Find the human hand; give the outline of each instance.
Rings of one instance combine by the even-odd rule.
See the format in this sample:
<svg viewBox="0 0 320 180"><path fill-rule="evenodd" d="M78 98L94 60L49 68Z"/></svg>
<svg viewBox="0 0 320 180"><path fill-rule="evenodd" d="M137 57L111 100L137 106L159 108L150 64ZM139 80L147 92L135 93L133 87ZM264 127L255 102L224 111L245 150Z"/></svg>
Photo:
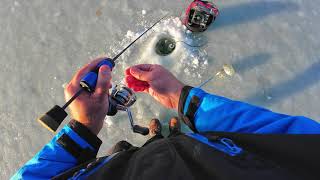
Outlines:
<svg viewBox="0 0 320 180"><path fill-rule="evenodd" d="M97 84L94 92L90 93L84 92L72 102L69 106L73 119L83 124L95 134L97 135L103 126L103 122L108 110L109 106L108 98L109 94L109 89L111 86L111 70L106 64L100 67L98 75ZM89 72L95 69L99 62L106 58L99 58L89 63L80 69L74 76L70 82L69 82L64 91L66 101L68 100L81 88L79 83L84 76Z"/></svg>
<svg viewBox="0 0 320 180"><path fill-rule="evenodd" d="M150 94L150 95L164 106L168 108L172 108L173 109L178 110L178 105L181 91L184 86L184 84L177 80L175 76L162 66L154 64L139 64L141 65L136 65L129 68L125 71L125 75L126 75L125 79L128 87L132 89L137 92L145 92Z"/></svg>

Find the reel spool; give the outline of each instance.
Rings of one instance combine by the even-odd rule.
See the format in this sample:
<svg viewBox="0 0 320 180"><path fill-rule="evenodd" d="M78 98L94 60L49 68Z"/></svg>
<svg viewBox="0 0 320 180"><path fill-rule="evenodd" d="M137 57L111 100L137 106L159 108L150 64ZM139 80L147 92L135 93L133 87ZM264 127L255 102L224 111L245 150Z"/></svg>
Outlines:
<svg viewBox="0 0 320 180"><path fill-rule="evenodd" d="M111 94L109 98L109 109L107 115L110 116L114 116L119 110L127 112L130 124L133 131L133 132L138 133L143 135L147 135L149 134L149 130L148 128L137 125L135 125L133 119L132 114L130 108L136 101L136 96L134 92L129 88L125 86L121 86L115 85L112 89Z"/></svg>
<svg viewBox="0 0 320 180"><path fill-rule="evenodd" d="M111 105L118 105L125 107L129 107L133 105L136 101L136 96L134 92L129 88L125 86L120 86L116 85L112 87L111 96L110 94L110 99Z"/></svg>

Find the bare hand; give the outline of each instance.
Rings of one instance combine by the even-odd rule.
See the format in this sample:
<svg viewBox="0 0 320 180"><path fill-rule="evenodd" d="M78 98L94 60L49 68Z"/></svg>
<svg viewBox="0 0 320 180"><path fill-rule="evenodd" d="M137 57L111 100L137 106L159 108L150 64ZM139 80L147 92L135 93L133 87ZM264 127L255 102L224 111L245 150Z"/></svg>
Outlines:
<svg viewBox="0 0 320 180"><path fill-rule="evenodd" d="M168 108L176 109L177 111L181 91L184 86L185 85L175 78L175 76L163 67L159 65L149 64L142 64L136 65L131 67L126 70L126 80L127 86L137 92L145 92L150 94L150 95L164 106Z"/></svg>
<svg viewBox="0 0 320 180"><path fill-rule="evenodd" d="M69 105L72 117L76 120L84 125L89 129L95 134L98 134L103 126L103 122L108 110L109 104L108 99L109 93L109 89L111 85L111 72L109 66L103 65L105 66L100 67L98 77L96 88L94 93L90 93L84 92ZM100 58L91 62L83 67L75 74L73 78L66 87L64 92L66 101L70 99L80 88L79 84L82 78L89 72L95 69L96 65L105 58Z"/></svg>

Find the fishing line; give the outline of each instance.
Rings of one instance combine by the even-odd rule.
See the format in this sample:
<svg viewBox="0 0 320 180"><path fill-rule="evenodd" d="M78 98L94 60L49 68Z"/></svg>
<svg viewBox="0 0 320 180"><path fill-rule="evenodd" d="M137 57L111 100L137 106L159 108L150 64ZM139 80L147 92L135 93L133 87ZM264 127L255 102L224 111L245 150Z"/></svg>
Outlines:
<svg viewBox="0 0 320 180"><path fill-rule="evenodd" d="M181 43L179 42L183 43L188 46L194 48L200 48L206 45L207 44L209 43L207 42L200 45L193 45L188 43L184 41L178 40L177 42L175 39L175 43Z"/></svg>
<svg viewBox="0 0 320 180"><path fill-rule="evenodd" d="M198 86L197 87L197 88L201 88L202 87L212 80L215 76L211 76L211 77L202 83Z"/></svg>

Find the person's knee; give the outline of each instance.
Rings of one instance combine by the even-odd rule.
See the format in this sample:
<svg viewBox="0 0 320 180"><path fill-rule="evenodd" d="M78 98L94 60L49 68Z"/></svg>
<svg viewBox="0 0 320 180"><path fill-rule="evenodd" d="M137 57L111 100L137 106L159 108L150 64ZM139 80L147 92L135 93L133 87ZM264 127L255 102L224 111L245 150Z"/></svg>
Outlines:
<svg viewBox="0 0 320 180"><path fill-rule="evenodd" d="M128 142L123 140L118 142L106 153L109 155L113 154L118 152L127 150L132 147L132 146L133 145Z"/></svg>
<svg viewBox="0 0 320 180"><path fill-rule="evenodd" d="M122 149L126 150L130 148L131 146L132 148L132 144L126 141L122 140L123 141L120 141L115 145Z"/></svg>

